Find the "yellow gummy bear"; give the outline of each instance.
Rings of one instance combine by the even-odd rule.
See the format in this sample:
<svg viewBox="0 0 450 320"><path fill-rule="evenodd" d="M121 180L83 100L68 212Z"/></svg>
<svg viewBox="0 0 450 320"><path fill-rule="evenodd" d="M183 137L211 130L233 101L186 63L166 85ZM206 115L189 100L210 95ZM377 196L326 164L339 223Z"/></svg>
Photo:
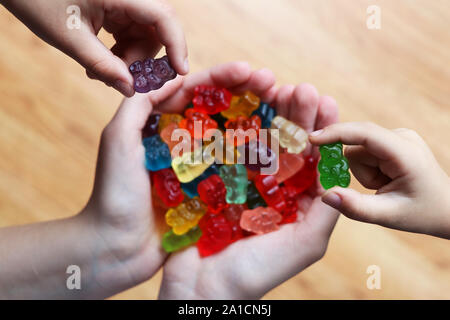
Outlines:
<svg viewBox="0 0 450 320"><path fill-rule="evenodd" d="M201 201L197 196L182 203L175 208L172 208L167 211L165 217L167 224L172 227L173 233L177 235L181 235L189 231L189 230L197 225L199 221L206 212L207 208L206 204Z"/></svg>
<svg viewBox="0 0 450 320"><path fill-rule="evenodd" d="M178 114L172 114L168 113L166 114L162 114L159 120L158 127L158 133L159 133L170 124L173 123L177 124L183 119L182 115Z"/></svg>
<svg viewBox="0 0 450 320"><path fill-rule="evenodd" d="M271 125L271 129L279 129L279 142L282 147L287 149L288 153L298 154L302 152L306 147L308 138L308 134L303 129L292 122L280 116L276 116L272 121Z"/></svg>
<svg viewBox="0 0 450 320"><path fill-rule="evenodd" d="M203 155L203 148L199 148L191 152L183 153L182 157L177 157L172 160L172 167L178 179L182 183L187 183L193 180L199 176L211 165L214 160L209 159L205 159Z"/></svg>
<svg viewBox="0 0 450 320"><path fill-rule="evenodd" d="M228 119L235 119L239 116L250 117L253 112L259 107L260 102L260 98L248 90L247 92L240 96L233 96L229 108L221 112L222 116Z"/></svg>

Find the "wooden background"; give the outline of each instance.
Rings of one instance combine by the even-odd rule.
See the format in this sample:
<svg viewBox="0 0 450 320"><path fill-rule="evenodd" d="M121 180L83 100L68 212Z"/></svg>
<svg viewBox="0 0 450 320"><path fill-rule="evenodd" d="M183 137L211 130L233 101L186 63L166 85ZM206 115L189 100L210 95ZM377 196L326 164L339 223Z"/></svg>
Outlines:
<svg viewBox="0 0 450 320"><path fill-rule="evenodd" d="M334 96L340 104L341 119L345 121L370 120L390 128L407 127L417 130L429 144L445 170L450 173L450 29L450 0L371 0L349 1L327 0L304 1L296 0L171 0L185 28L190 52L191 70L197 71L225 61L246 60L255 68L268 67L276 74L279 84L309 82L315 84L321 93ZM0 17L0 226L33 222L73 215L79 211L88 199L92 185L99 135L112 116L122 98L119 94L99 83L87 79L82 69L76 63L39 40L2 8ZM340 218L325 258L294 278L269 293L266 297L278 299L337 299L450 298L450 242L425 236L397 232ZM161 278L159 274L150 281L121 294L117 298L156 298ZM380 265L382 273L382 289L371 291L366 288L366 268L373 264ZM380 5L382 12L382 30L368 30L366 26L366 8L373 4ZM111 39L103 34L106 43L111 44Z"/></svg>

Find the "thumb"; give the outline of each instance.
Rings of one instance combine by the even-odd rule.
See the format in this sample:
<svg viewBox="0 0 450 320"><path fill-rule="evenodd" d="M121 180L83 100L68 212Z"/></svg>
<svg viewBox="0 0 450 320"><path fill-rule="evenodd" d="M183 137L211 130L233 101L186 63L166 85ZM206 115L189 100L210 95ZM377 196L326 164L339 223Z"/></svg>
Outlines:
<svg viewBox="0 0 450 320"><path fill-rule="evenodd" d="M396 207L398 202L388 195L374 195L362 194L352 189L348 189L336 187L329 190L323 194L322 199L323 202L336 209L349 218L355 220L374 224L389 225L390 218L399 210Z"/></svg>
<svg viewBox="0 0 450 320"><path fill-rule="evenodd" d="M87 32L82 35L82 39L74 42L75 44L71 51L71 56L86 68L86 72L91 78L93 77L103 82L108 85L113 87L124 95L128 97L134 96L133 79L125 62L115 55L99 40L95 34Z"/></svg>

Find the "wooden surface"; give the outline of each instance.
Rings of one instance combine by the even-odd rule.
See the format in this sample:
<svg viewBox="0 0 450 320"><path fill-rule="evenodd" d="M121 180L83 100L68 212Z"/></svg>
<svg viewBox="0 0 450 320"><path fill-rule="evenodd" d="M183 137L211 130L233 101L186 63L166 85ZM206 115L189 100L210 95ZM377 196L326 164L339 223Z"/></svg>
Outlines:
<svg viewBox="0 0 450 320"><path fill-rule="evenodd" d="M286 0L171 0L186 30L192 71L197 71L225 61L246 60L255 68L268 67L276 74L279 84L309 82L315 84L321 93L334 96L340 104L341 121L370 120L390 128L407 127L417 130L429 144L445 170L450 173L450 35L449 31L450 11L448 0L377 0L353 1L319 0L312 1ZM99 83L87 79L82 69L74 62L38 39L2 8L0 17L0 226L39 221L64 217L77 213L88 199L92 186L95 162L100 132L111 118L121 99L120 95ZM283 299L328 298L337 299L450 298L450 242L425 236L397 232L341 218L333 235L325 258L294 278L269 293L266 298ZM159 273L154 279L117 296L117 298L156 298L160 279ZM372 4L380 5L382 12L382 30L368 30L366 26L366 8ZM382 289L371 291L366 288L366 268L373 264L380 265L382 273ZM103 35L106 43L111 44L110 38Z"/></svg>

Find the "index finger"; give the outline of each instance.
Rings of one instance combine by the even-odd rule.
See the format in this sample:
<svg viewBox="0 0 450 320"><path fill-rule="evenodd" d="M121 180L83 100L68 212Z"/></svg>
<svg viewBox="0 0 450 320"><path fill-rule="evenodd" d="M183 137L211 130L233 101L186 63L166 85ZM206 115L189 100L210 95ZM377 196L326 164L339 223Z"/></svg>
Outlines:
<svg viewBox="0 0 450 320"><path fill-rule="evenodd" d="M166 52L173 67L174 67L178 74L184 75L189 72L189 67L187 57L188 55L184 32L180 23L176 17L173 8L164 1L160 0L159 1L123 0L126 5L126 11L131 19L140 24L154 26L158 37L160 41L166 48Z"/></svg>
<svg viewBox="0 0 450 320"><path fill-rule="evenodd" d="M315 145L320 145L339 142L349 145L362 145L372 154L382 160L389 160L402 157L401 151L403 147L403 143L399 137L391 131L387 129L370 122L365 123L359 122L348 122L346 123L342 123L334 124L323 129L312 133L309 138L311 143Z"/></svg>

